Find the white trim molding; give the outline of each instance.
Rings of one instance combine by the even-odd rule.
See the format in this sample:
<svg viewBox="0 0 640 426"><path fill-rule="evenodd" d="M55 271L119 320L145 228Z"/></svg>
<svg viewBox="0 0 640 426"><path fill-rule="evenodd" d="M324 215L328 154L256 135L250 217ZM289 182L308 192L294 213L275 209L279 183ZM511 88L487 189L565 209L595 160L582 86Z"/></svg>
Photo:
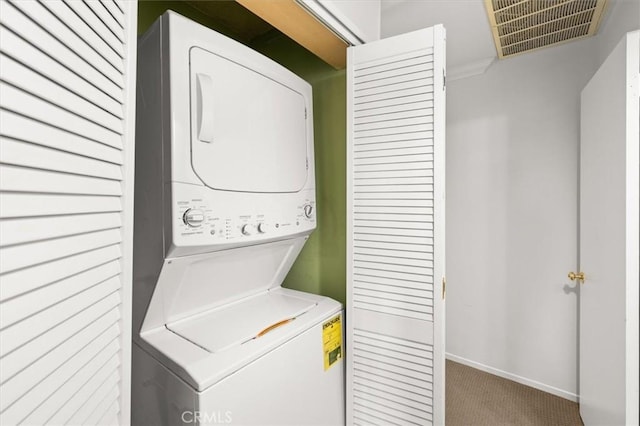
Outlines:
<svg viewBox="0 0 640 426"><path fill-rule="evenodd" d="M578 395L549 385L499 369L474 361L446 352L445 358L449 360L486 372L515 382L552 394L574 402L578 402Z"/></svg>

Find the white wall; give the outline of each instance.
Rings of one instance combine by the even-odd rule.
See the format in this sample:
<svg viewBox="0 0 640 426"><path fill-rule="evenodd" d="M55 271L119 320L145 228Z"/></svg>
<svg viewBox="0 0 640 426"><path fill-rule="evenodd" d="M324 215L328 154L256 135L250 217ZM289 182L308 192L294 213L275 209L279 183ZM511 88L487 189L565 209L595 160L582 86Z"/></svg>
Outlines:
<svg viewBox="0 0 640 426"><path fill-rule="evenodd" d="M448 87L447 108L447 350L451 358L530 384L573 400L577 391L577 296L567 276L577 265L578 163L579 131L579 93L593 73L595 66L591 43L587 40L535 52L497 62L483 75L451 82Z"/></svg>
<svg viewBox="0 0 640 426"><path fill-rule="evenodd" d="M627 32L640 29L640 0L609 0L608 8L601 24L601 29L598 35L594 38L596 53L595 52L598 68L609 55Z"/></svg>

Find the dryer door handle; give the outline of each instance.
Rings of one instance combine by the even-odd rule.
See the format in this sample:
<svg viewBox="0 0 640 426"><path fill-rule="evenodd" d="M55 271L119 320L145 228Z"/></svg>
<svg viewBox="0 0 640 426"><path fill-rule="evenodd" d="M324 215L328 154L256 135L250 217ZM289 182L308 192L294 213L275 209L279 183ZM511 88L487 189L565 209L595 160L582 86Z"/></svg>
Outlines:
<svg viewBox="0 0 640 426"><path fill-rule="evenodd" d="M197 115L198 137L200 141L209 143L213 142L214 127L213 118L213 82L211 76L207 75L208 74L197 73L196 77L197 95Z"/></svg>

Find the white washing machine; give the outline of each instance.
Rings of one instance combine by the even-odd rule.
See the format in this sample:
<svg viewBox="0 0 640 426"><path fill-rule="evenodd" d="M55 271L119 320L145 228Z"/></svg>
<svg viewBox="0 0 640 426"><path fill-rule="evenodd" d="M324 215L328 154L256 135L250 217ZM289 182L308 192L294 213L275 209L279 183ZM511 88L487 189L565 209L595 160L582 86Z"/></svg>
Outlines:
<svg viewBox="0 0 640 426"><path fill-rule="evenodd" d="M167 12L140 38L138 52L133 323L132 418L133 425L227 424L242 425L344 425L344 383L341 304L329 298L282 288L281 283L316 225L311 86L288 70L244 46L173 12Z"/></svg>

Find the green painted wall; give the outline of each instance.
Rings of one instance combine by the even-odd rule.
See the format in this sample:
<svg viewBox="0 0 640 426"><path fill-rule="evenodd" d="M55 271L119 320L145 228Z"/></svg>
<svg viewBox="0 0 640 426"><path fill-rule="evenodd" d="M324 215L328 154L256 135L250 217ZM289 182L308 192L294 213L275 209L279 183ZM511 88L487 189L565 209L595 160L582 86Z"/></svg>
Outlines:
<svg viewBox="0 0 640 426"><path fill-rule="evenodd" d="M329 296L345 304L346 300L346 120L346 74L344 70L337 71L281 33L268 37L264 37L249 46L284 66L310 83L313 89L317 214L318 225L284 282L285 287ZM180 1L140 1L138 13L138 33L142 34L165 10L170 9L237 40L238 36L215 20Z"/></svg>
<svg viewBox="0 0 640 426"><path fill-rule="evenodd" d="M314 93L314 118L316 185L316 193L318 209L318 227L307 243L307 245L285 281L285 286L329 296L346 304L346 124L346 73L342 71L320 80L312 81Z"/></svg>

